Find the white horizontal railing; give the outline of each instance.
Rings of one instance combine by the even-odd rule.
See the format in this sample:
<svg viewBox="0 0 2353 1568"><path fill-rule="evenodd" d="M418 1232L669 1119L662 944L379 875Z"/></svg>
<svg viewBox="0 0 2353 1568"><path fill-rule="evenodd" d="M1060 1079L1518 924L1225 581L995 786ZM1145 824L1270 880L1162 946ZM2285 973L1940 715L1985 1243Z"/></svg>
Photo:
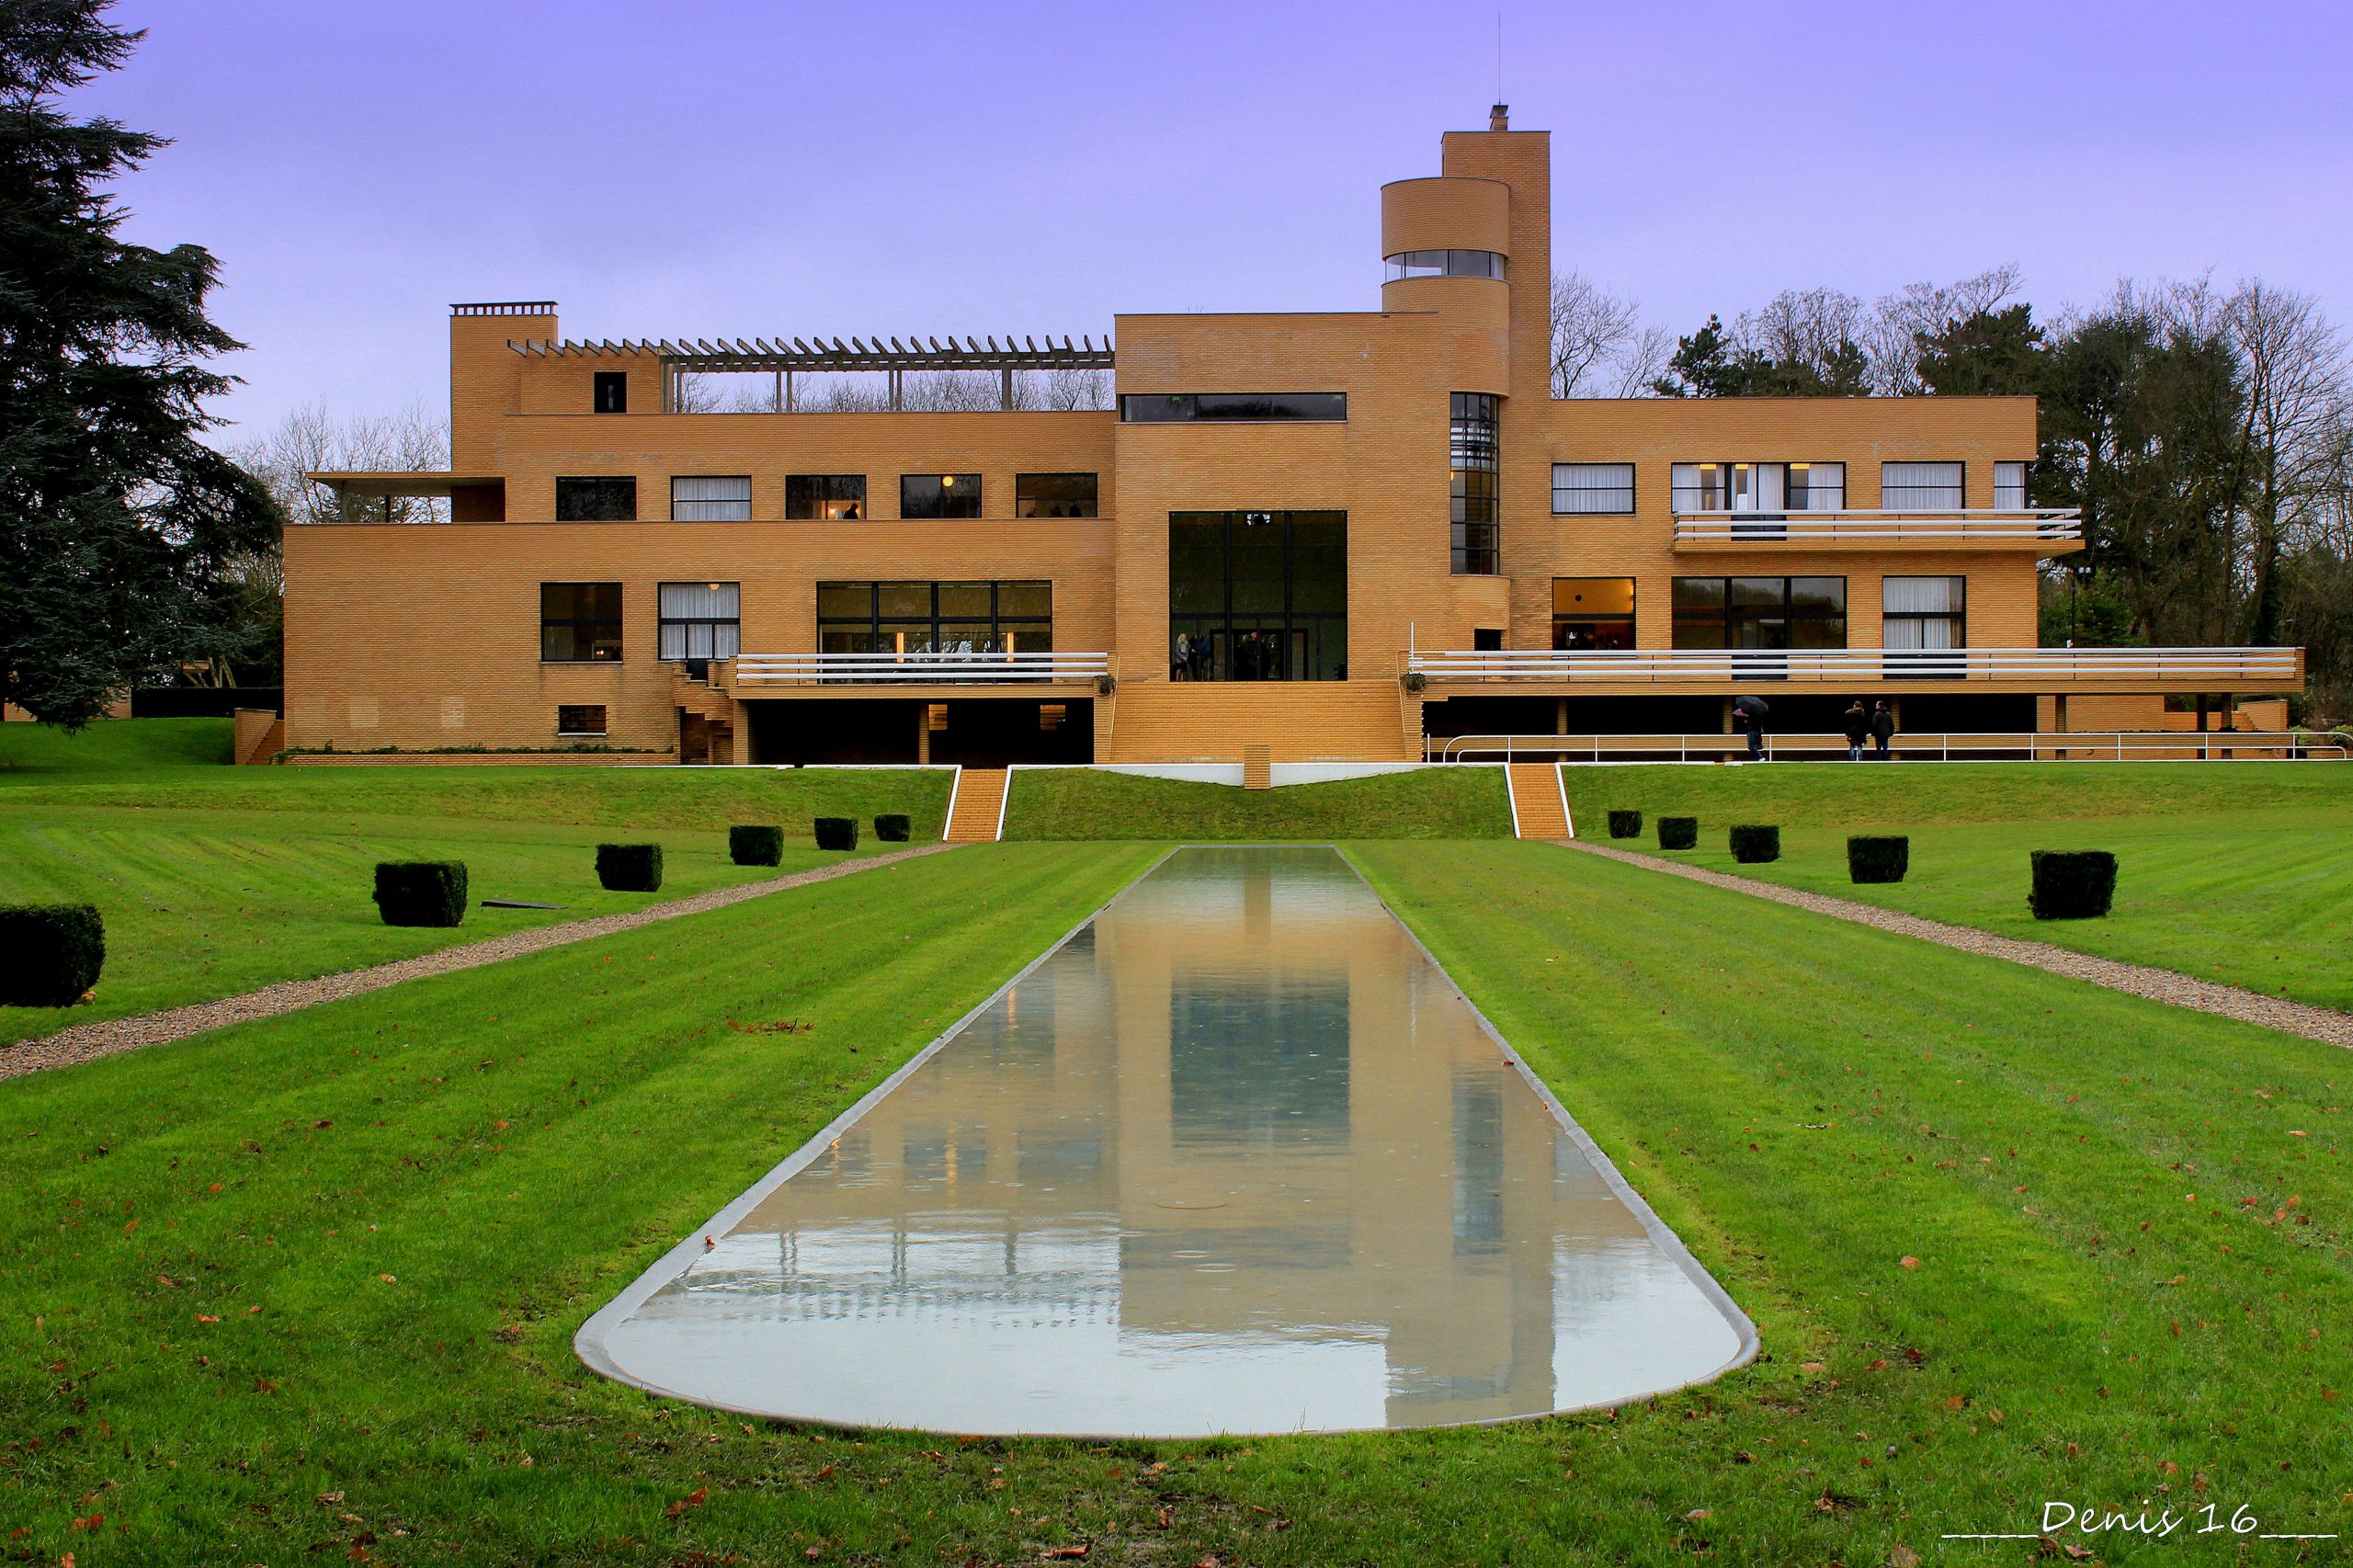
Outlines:
<svg viewBox="0 0 2353 1568"><path fill-rule="evenodd" d="M1912 679L2178 682L2183 690L2198 690L2200 682L2277 682L2286 688L2302 685L2302 649L2272 647L2207 648L1976 648L1936 651L1878 649L1814 650L1452 651L1410 653L1405 669L1431 679L1495 681L1703 682L1768 680L1828 683Z"/></svg>
<svg viewBox="0 0 2353 1568"><path fill-rule="evenodd" d="M1835 509L1764 513L1715 510L1674 512L1676 537L1677 543L1881 543L1911 540L1967 543L1972 541L2057 543L2081 540L2081 520L2076 508L1966 508L1927 512L1861 509Z"/></svg>
<svg viewBox="0 0 2353 1568"><path fill-rule="evenodd" d="M914 653L813 653L780 654L740 654L729 665L728 683L734 687L800 684L952 684L1090 681L1110 672L1110 655L1100 652L932 652Z"/></svg>
<svg viewBox="0 0 2353 1568"><path fill-rule="evenodd" d="M2353 734L2315 731L2260 732L2214 730L2203 732L1902 733L1892 741L1893 760L2347 760L2353 756ZM1708 761L1745 756L1749 748L1745 733L1698 734L1494 735L1457 736L1426 745L1426 759L1438 761L1532 757L1590 762L1660 757ZM1850 744L1843 734L1812 733L1768 734L1764 737L1767 759L1845 759Z"/></svg>

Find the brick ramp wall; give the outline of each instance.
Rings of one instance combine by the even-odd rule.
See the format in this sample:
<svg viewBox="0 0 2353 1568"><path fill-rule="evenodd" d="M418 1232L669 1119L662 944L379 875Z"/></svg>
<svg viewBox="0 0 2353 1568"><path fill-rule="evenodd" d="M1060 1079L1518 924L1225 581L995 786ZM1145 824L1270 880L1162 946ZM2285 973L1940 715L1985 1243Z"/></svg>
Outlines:
<svg viewBox="0 0 2353 1568"><path fill-rule="evenodd" d="M1392 761L1420 760L1419 744L1405 734L1399 688L1394 679L1338 682L1121 682L1113 733L1097 741L1098 760L1109 762L1239 762L1249 745L1266 745L1272 763L1339 760Z"/></svg>

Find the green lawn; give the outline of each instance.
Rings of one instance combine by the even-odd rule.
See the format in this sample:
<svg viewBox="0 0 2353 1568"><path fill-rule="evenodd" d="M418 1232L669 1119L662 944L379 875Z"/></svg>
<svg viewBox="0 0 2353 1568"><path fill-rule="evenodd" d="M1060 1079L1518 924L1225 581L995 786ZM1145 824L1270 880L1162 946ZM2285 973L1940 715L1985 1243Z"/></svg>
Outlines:
<svg viewBox="0 0 2353 1568"><path fill-rule="evenodd" d="M28 723L0 726L0 812L37 805L348 812L395 816L571 824L603 827L718 829L735 823L779 823L801 835L816 815L908 814L916 841L937 840L942 831L950 775L944 769L779 769L581 766L489 766L237 767L199 765L214 738L226 758L226 720L142 720L95 722L78 736L65 736Z"/></svg>
<svg viewBox="0 0 2353 1568"><path fill-rule="evenodd" d="M2012 1561L1940 1532L2034 1528L2043 1500L2252 1508L2265 1530L2350 1531L2346 1324L2353 1318L2341 1052L1539 845L1355 845L1356 860L1761 1325L1768 1358L1704 1389L1598 1415L1459 1432L1209 1443L974 1442L766 1426L647 1398L585 1373L568 1342L584 1319L649 1261L1153 859L1150 845L984 846L0 1086L0 1125L17 1199L0 1216L0 1517L40 1562L343 1561L356 1544L382 1563L1019 1562L1086 1542L1093 1562L1245 1564L1552 1562ZM2295 1547L2264 1542L2245 1562L2295 1561ZM730 1028L791 1018L806 1032Z"/></svg>
<svg viewBox="0 0 2353 1568"><path fill-rule="evenodd" d="M566 824L308 812L11 806L0 801L0 903L94 903L105 919L109 954L91 1004L68 1009L0 1007L0 1042L44 1034L70 1025L150 1011L416 954L529 927L610 913L840 860L805 845L789 846L779 869L736 867L729 859L724 833L670 828L654 835L665 848L664 884L656 894L606 892L597 881L593 847L608 832ZM369 897L378 860L454 858L468 864L471 903L464 926L452 929L385 926ZM562 911L481 909L484 897L561 903Z"/></svg>
<svg viewBox="0 0 2353 1568"><path fill-rule="evenodd" d="M1014 773L1004 830L1007 840L1317 841L1360 838L1472 838L1512 835L1511 818L1501 768L1428 769L1248 792L1231 786L1077 769L1019 770Z"/></svg>
<svg viewBox="0 0 2353 1568"><path fill-rule="evenodd" d="M1730 768L1626 767L1563 769L1580 835L1606 843L1608 808L1641 808L1645 817L1643 838L1624 846L1655 853L1658 816L1692 813L1700 819L1699 848L1674 858L2116 959L2154 965L2332 1007L2353 1008L2353 767L2329 764L2074 764L1929 767L1819 764ZM2120 858L2117 905L2108 919L2038 922L2027 912L2028 853L2034 848L2109 848ZM1847 878L1844 844L1847 833L1900 833L1911 837L1911 867L1904 883L1855 886ZM1782 859L1744 867L1730 860L1725 832L1736 821L1781 824Z"/></svg>
<svg viewBox="0 0 2353 1568"><path fill-rule="evenodd" d="M0 1042L399 958L527 927L617 911L829 862L809 841L813 816L908 813L913 843L939 837L949 781L945 771L380 766L350 768L229 767L227 720L103 721L73 736L28 723L0 726L0 902L90 902L106 919L109 954L92 1004L66 1010L0 1008ZM562 912L472 910L457 930L384 927L369 899L374 862L392 858L460 858L470 866L470 894L563 904ZM594 877L594 845L618 837L664 844L665 886L654 895L606 893ZM785 862L779 869L734 867L726 857L725 826L743 822L781 824L788 831ZM859 853L883 849L868 832Z"/></svg>

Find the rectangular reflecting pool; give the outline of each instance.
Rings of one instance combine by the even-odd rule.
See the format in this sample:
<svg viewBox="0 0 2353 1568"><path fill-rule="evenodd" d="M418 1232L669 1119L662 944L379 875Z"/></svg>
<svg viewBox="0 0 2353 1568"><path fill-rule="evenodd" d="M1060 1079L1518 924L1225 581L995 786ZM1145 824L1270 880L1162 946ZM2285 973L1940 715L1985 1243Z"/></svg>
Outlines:
<svg viewBox="0 0 2353 1568"><path fill-rule="evenodd" d="M1631 1192L1347 862L1326 847L1184 848L1168 857L895 1079L794 1155L585 1325L577 1347L597 1370L665 1395L760 1415L961 1433L1164 1437L1420 1426L1528 1417L1629 1399L1715 1376L1754 1354L1751 1324Z"/></svg>

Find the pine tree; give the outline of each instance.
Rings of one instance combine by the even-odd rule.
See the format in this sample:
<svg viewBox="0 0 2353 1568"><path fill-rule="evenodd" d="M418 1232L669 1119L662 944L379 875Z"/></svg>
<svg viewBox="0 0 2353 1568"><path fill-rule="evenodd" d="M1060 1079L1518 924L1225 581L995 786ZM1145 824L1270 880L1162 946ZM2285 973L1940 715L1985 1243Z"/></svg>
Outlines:
<svg viewBox="0 0 2353 1568"><path fill-rule="evenodd" d="M125 213L105 188L167 142L108 119L74 119L61 109L56 96L120 66L142 35L106 21L107 0L8 0L0 6L0 695L49 723L77 729L132 685L233 651L236 585L223 569L236 557L270 547L279 518L263 488L199 437L218 423L200 405L234 383L204 362L242 347L205 315L218 264L199 245L161 252L118 238Z"/></svg>

